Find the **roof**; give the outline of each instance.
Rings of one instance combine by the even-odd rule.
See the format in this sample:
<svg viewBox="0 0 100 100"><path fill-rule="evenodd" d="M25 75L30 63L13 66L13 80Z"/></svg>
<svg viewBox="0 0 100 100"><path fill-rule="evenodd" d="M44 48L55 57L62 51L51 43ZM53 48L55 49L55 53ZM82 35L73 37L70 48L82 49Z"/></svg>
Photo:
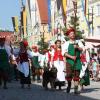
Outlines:
<svg viewBox="0 0 100 100"><path fill-rule="evenodd" d="M4 37L7 36L5 37L10 36L14 35L14 32L2 31L0 33L0 37Z"/></svg>
<svg viewBox="0 0 100 100"><path fill-rule="evenodd" d="M37 0L39 10L41 22L41 24L48 24L48 9L47 0Z"/></svg>

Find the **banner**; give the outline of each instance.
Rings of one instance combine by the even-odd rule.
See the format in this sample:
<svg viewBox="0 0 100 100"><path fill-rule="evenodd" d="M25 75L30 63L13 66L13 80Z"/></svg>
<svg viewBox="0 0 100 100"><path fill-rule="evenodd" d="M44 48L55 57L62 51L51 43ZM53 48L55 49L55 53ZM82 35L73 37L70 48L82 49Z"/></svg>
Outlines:
<svg viewBox="0 0 100 100"><path fill-rule="evenodd" d="M62 0L57 0L57 8L59 11L62 4Z"/></svg>
<svg viewBox="0 0 100 100"><path fill-rule="evenodd" d="M27 20L26 13L26 9L25 7L21 13L21 28L24 36L26 37L26 26L27 22L26 24Z"/></svg>
<svg viewBox="0 0 100 100"><path fill-rule="evenodd" d="M66 19L67 15L66 17L67 11L67 0L62 0L62 4L63 16L63 21L65 28L66 26Z"/></svg>
<svg viewBox="0 0 100 100"><path fill-rule="evenodd" d="M66 17L66 13L67 9L66 10L67 6L67 0L62 0L62 5L64 14Z"/></svg>
<svg viewBox="0 0 100 100"><path fill-rule="evenodd" d="M12 17L13 28L14 28L15 33L18 33L19 31L19 27L18 16L14 16L16 17Z"/></svg>
<svg viewBox="0 0 100 100"><path fill-rule="evenodd" d="M89 32L91 32L91 28L90 27L89 22L84 12L85 12L85 2L82 0L81 0L83 12L83 16L86 22ZM87 9L88 9L88 8L87 7Z"/></svg>
<svg viewBox="0 0 100 100"><path fill-rule="evenodd" d="M84 12L85 16L88 14L88 10L89 0L85 0L85 5Z"/></svg>
<svg viewBox="0 0 100 100"><path fill-rule="evenodd" d="M26 9L27 21L27 34L29 37L32 33L32 24L31 17L30 4L30 0L26 0Z"/></svg>
<svg viewBox="0 0 100 100"><path fill-rule="evenodd" d="M47 0L37 0L39 11L40 16L41 24L48 24L48 13ZM34 1L35 0L33 0L33 1Z"/></svg>
<svg viewBox="0 0 100 100"><path fill-rule="evenodd" d="M48 30L50 33L51 29L51 0L47 0L48 6Z"/></svg>

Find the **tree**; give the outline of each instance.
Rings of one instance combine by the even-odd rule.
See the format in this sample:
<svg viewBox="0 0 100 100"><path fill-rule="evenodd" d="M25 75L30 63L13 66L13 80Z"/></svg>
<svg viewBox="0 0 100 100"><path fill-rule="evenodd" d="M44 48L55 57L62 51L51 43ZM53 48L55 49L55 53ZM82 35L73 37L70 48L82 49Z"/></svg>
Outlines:
<svg viewBox="0 0 100 100"><path fill-rule="evenodd" d="M76 30L76 38L79 39L83 38L82 34L84 33L80 31L79 28L79 17L76 16L76 17L72 15L70 21L69 22L72 27Z"/></svg>
<svg viewBox="0 0 100 100"><path fill-rule="evenodd" d="M43 55L43 51L48 49L48 43L44 41L44 38L42 36L41 39L38 43L39 47L40 54L41 52Z"/></svg>

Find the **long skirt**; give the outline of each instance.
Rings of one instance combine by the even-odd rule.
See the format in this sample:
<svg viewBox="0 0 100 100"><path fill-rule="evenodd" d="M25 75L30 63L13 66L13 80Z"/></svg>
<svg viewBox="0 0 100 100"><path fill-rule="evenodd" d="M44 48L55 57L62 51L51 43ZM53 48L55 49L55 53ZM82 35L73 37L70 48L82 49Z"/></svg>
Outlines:
<svg viewBox="0 0 100 100"><path fill-rule="evenodd" d="M17 67L19 71L20 75L20 83L23 84L31 84L30 71L29 63L27 62L22 62L24 63L19 63L18 67Z"/></svg>
<svg viewBox="0 0 100 100"><path fill-rule="evenodd" d="M64 82L65 80L64 65L64 62L62 61L54 61L54 67L58 68L57 69L57 81Z"/></svg>
<svg viewBox="0 0 100 100"><path fill-rule="evenodd" d="M30 75L29 73L28 77L25 77L23 73L21 71L20 74L20 83L23 84L31 84L31 80Z"/></svg>
<svg viewBox="0 0 100 100"><path fill-rule="evenodd" d="M4 81L8 81L8 71L1 68L0 69L0 84L2 84L2 79Z"/></svg>
<svg viewBox="0 0 100 100"><path fill-rule="evenodd" d="M80 84L82 85L86 85L84 86L90 85L90 79L88 67L85 72L85 73L84 77L80 79Z"/></svg>

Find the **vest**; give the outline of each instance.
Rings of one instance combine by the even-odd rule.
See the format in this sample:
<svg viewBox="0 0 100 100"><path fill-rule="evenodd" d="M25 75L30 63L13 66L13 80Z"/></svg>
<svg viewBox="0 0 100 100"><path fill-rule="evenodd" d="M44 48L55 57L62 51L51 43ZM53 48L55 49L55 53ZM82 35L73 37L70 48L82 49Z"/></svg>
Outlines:
<svg viewBox="0 0 100 100"><path fill-rule="evenodd" d="M53 61L57 61L58 60L63 61L63 57L61 52L63 51L59 50L55 50L54 53Z"/></svg>
<svg viewBox="0 0 100 100"><path fill-rule="evenodd" d="M28 62L28 55L26 51L24 52L20 52L19 55L20 60L21 64L23 62Z"/></svg>

